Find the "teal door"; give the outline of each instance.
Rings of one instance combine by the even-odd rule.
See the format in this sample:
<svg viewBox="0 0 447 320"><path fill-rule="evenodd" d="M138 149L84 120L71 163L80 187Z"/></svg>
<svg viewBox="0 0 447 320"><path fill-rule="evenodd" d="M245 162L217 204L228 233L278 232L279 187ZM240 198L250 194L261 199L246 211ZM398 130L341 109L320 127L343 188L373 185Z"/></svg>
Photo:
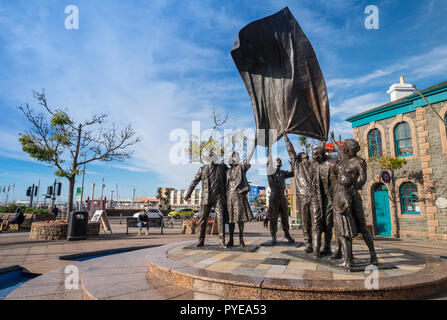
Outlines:
<svg viewBox="0 0 447 320"><path fill-rule="evenodd" d="M374 190L374 197L375 213L378 235L387 236L391 236L391 223L390 210L388 190L384 184L378 184Z"/></svg>

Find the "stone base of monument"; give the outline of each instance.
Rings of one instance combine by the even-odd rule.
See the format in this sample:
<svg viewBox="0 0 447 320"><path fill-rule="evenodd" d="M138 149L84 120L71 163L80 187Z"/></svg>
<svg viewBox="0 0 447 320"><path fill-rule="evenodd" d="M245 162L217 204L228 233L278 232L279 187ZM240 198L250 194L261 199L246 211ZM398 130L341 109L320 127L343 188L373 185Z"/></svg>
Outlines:
<svg viewBox="0 0 447 320"><path fill-rule="evenodd" d="M261 246L264 246L269 247L274 246L299 247L303 246L305 244L302 242L290 242L286 240L283 241L281 240L274 242L271 240L261 243Z"/></svg>
<svg viewBox="0 0 447 320"><path fill-rule="evenodd" d="M146 256L148 267L148 276L191 291L196 299L322 299L417 299L431 296L447 290L447 261L434 256L416 254L411 252L389 248L376 247L380 267L374 270L362 269L359 273L341 269L324 261L315 261L304 252L304 246L295 247L275 246L260 246L269 238L245 238L247 246L257 247L256 251L221 250L217 248L217 238L207 239L208 247L194 248L195 242L171 244L151 249ZM369 252L366 246L358 242L353 245L354 256L360 264L369 259Z"/></svg>
<svg viewBox="0 0 447 320"><path fill-rule="evenodd" d="M365 272L366 268L370 266L370 259L366 258L360 259L354 257L354 262L351 267L341 266L343 259L330 259L330 255L323 255L319 258L315 258L312 253L307 253L303 251L283 251L282 253L290 256L299 258L308 261L324 265L341 270L351 272ZM390 263L380 263L375 266L378 270L394 269L396 266Z"/></svg>
<svg viewBox="0 0 447 320"><path fill-rule="evenodd" d="M184 247L184 249L189 250L187 249L194 250L208 250L219 251L226 252L224 251L231 252L236 252L234 251L241 252L252 252L256 251L259 247L260 246L256 244L252 244L244 246L234 246L223 248L220 247L216 244L205 245L201 247L197 247L194 243L194 245Z"/></svg>

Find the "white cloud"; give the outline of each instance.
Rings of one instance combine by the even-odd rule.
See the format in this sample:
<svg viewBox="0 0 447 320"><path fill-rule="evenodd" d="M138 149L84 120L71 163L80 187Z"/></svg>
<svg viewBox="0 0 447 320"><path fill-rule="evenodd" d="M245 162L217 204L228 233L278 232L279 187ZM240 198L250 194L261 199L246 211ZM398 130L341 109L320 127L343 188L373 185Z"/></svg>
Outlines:
<svg viewBox="0 0 447 320"><path fill-rule="evenodd" d="M387 102L388 98L387 96L380 92L372 92L374 93L369 93L347 99L340 103L335 105L331 105L331 116L345 119L344 118L366 111L370 109L381 105Z"/></svg>
<svg viewBox="0 0 447 320"><path fill-rule="evenodd" d="M107 14L103 17L95 15L95 25L79 43L70 38L74 35L68 31L50 32L44 21L28 20L27 16L11 17L8 26L21 25L11 31L9 50L13 63L31 71L31 81L21 74L9 76L9 85L0 90L0 94L10 96L17 101L35 103L32 98L31 91L43 87L47 89L47 97L51 105L69 107L77 119L83 119L95 112L106 112L111 120L121 127L130 122L136 131L144 137L143 141L134 148L134 156L124 165L114 163L114 167L136 172L155 172L166 186L184 187L192 179L197 165L176 166L169 163L169 150L172 145L169 141L170 130L181 128L191 131L191 120L201 121L203 131L210 125L209 115L212 108L221 109L230 101L240 102L244 99L249 106L249 96L238 99L245 90L239 76L233 73L229 76L210 77L210 74L227 71L231 58L228 53L181 37L171 30L180 27L175 21L165 21L159 14L148 9L145 17L151 24L126 21L119 25L110 25ZM237 123L254 123L250 108L246 113L233 120ZM219 10L218 15L221 25L231 21L238 23L234 18L227 16L225 10ZM25 52L37 64L30 66L24 65ZM90 18L81 12L81 30L88 27L85 22ZM67 41L66 47L59 47L58 35ZM128 14L141 18L135 11ZM10 147L17 148L18 143L14 142ZM33 29L31 25L39 25L39 29ZM205 15L199 19L211 19ZM245 107L237 106L236 111ZM13 22L18 17L19 23Z"/></svg>
<svg viewBox="0 0 447 320"><path fill-rule="evenodd" d="M384 66L380 69L374 70L364 75L353 78L340 78L330 79L327 81L328 87L331 91L342 89L348 89L352 87L362 87L363 89L377 85L379 83L385 84L389 86L398 81L398 76L404 75L408 81L413 81L447 73L447 45L442 45L421 54L412 56L410 55L402 57L396 62L388 66ZM395 82L390 83L390 76L392 75Z"/></svg>

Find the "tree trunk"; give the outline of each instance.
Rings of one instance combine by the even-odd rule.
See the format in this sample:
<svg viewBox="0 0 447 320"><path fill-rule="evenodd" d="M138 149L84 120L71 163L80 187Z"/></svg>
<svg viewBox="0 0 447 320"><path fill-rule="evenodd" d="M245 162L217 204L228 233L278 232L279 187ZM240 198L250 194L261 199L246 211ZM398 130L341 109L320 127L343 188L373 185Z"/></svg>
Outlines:
<svg viewBox="0 0 447 320"><path fill-rule="evenodd" d="M68 199L67 203L68 205L68 209L67 214L69 214L73 209L73 200L75 181L75 176L68 178L69 182L69 186Z"/></svg>

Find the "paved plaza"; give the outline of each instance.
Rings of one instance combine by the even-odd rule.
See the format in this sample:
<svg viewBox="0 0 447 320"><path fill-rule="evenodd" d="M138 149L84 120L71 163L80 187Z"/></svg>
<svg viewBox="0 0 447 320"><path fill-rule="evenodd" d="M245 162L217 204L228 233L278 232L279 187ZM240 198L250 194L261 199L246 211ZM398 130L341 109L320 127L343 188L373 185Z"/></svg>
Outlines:
<svg viewBox="0 0 447 320"><path fill-rule="evenodd" d="M181 234L180 224L164 229L164 234L160 235L160 229L151 229L149 235L137 236L137 229L130 229L130 234L126 235L125 224L119 224L119 219L111 219L113 234L105 234L102 230L99 236L82 241L33 241L28 239L29 233L25 232L0 234L0 268L19 265L30 272L44 275L27 282L11 294L8 298L13 299L177 299L187 299L200 298L189 290L151 277L148 273L148 268L144 253L153 249L144 249L122 254L97 258L82 262L58 259L63 256L111 249L158 245L172 245L167 255L173 260L185 263L211 271L229 273L242 276L246 275L262 277L270 277L292 279L302 278L304 274L323 279L344 280L364 279L364 273L350 273L309 262L304 262L282 253L287 247L261 247L255 252L240 253L196 250L186 250L178 247L178 243L193 243L198 236ZM388 277L407 275L420 271L424 266L424 262L408 263L409 258L405 255L388 249L403 250L420 254L447 257L447 248L441 243L384 239L380 238L375 241L378 251L380 262L397 264L397 268L386 270L380 270L381 275ZM83 271L83 290L67 291L63 288L65 266L74 264L80 266ZM263 227L261 222L251 222L246 225L246 236L250 239L248 243L260 243L268 239L269 231ZM366 248L361 240L355 240L355 252L367 256ZM301 230L292 230L292 235L298 241L302 241ZM215 234L207 239L210 243L218 240ZM438 299L447 299L447 292L434 298ZM121 283L117 292L111 288L117 288L117 283ZM280 240L283 232L278 231ZM266 258L273 259L266 263ZM34 285L35 291L29 290ZM24 296L23 289L28 289ZM125 258L125 262L119 262Z"/></svg>

